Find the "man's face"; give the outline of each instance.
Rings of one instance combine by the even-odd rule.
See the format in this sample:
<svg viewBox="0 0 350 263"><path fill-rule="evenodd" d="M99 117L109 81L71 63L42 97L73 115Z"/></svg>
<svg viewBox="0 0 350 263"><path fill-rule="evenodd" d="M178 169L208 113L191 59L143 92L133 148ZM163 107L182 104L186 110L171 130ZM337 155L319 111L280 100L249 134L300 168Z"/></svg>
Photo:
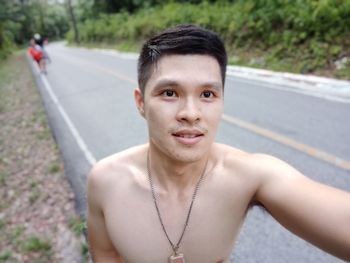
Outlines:
<svg viewBox="0 0 350 263"><path fill-rule="evenodd" d="M223 111L223 86L219 64L213 57L206 55L169 55L161 58L155 67L154 71L146 85L143 99L143 101L138 90L135 93L136 102L147 122L149 131L150 145L169 157L184 162L189 162L198 160L206 154L214 141L216 133Z"/></svg>

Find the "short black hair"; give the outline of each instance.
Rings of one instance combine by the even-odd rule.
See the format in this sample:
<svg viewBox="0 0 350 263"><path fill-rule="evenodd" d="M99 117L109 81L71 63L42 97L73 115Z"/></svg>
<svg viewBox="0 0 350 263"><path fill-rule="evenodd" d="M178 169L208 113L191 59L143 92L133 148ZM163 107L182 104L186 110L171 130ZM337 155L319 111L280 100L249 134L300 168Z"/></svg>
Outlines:
<svg viewBox="0 0 350 263"><path fill-rule="evenodd" d="M138 63L138 84L143 95L145 87L154 70L154 66L161 57L167 55L186 55L191 54L208 55L214 57L219 64L222 78L222 82L224 86L226 73L227 59L227 55L224 44L218 34L212 31L196 25L184 24L171 28L169 28L162 32L154 36L144 43L139 56Z"/></svg>

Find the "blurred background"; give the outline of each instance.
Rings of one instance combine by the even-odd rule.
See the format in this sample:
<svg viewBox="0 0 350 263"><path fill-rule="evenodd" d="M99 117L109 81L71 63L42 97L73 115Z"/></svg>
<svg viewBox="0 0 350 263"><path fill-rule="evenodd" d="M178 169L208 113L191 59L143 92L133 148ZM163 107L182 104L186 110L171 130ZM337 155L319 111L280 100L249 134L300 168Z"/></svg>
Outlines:
<svg viewBox="0 0 350 263"><path fill-rule="evenodd" d="M194 23L218 32L224 40L230 55L230 63L239 65L300 73L307 73L350 80L349 66L350 56L350 0L344 0L239 0L224 0L210 1L190 0L186 1L166 0L28 0L0 0L0 57L4 57L11 50L18 46L25 45L34 34L38 33L50 40L67 40L68 42L87 46L102 46L127 51L138 51L143 40L161 29L181 23Z"/></svg>

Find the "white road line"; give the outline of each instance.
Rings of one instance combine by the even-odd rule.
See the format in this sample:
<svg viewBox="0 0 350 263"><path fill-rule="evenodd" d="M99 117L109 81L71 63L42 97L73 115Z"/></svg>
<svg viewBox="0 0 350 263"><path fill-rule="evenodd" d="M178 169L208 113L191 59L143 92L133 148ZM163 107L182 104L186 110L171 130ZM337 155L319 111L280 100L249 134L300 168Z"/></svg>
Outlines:
<svg viewBox="0 0 350 263"><path fill-rule="evenodd" d="M302 143L272 131L260 127L251 123L247 122L226 114L223 114L222 119L228 123L235 125L241 128L245 129L261 136L277 142L283 145L288 146L292 148L310 156L316 159L324 161L344 170L350 171L350 162L344 159L338 157L329 153Z"/></svg>
<svg viewBox="0 0 350 263"><path fill-rule="evenodd" d="M46 89L49 94L51 99L56 106L58 110L68 127L70 131L84 155L90 165L94 165L96 163L96 159L88 148L86 144L66 112L59 101L57 97L53 91L45 75L41 74L36 64L34 66L37 74L40 74L40 77Z"/></svg>

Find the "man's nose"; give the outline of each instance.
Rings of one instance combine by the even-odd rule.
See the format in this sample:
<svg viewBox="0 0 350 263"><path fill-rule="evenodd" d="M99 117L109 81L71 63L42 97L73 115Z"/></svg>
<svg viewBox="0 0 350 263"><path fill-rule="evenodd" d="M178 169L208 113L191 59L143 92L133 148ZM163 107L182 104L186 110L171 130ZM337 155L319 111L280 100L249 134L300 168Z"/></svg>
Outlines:
<svg viewBox="0 0 350 263"><path fill-rule="evenodd" d="M198 101L197 101L193 98L184 98L180 104L179 107L178 111L177 116L178 121L191 123L195 123L199 121L201 117L201 109Z"/></svg>

